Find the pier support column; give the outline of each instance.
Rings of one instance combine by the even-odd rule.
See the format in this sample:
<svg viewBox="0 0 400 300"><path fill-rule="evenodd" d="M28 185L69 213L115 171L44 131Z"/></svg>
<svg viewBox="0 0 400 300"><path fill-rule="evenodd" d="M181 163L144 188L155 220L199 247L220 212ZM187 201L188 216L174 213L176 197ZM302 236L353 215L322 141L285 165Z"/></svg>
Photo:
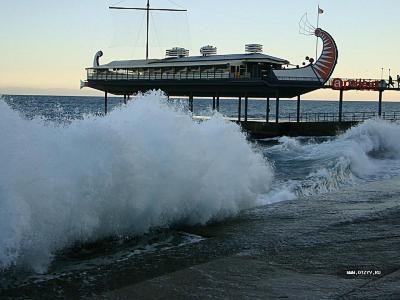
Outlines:
<svg viewBox="0 0 400 300"><path fill-rule="evenodd" d="M279 102L280 100L279 95L277 92L276 99L276 118L275 122L278 123L279 123Z"/></svg>
<svg viewBox="0 0 400 300"><path fill-rule="evenodd" d="M340 90L339 105L339 112L338 121L341 122L342 122L343 106L343 96L344 90L342 89Z"/></svg>
<svg viewBox="0 0 400 300"><path fill-rule="evenodd" d="M217 93L216 105L216 109L219 113L220 109L220 98L218 94Z"/></svg>
<svg viewBox="0 0 400 300"><path fill-rule="evenodd" d="M109 93L105 92L105 96L104 100L105 100L104 104L104 108L105 116L108 112L108 94Z"/></svg>
<svg viewBox="0 0 400 300"><path fill-rule="evenodd" d="M190 95L189 98L189 111L193 113L193 95Z"/></svg>
<svg viewBox="0 0 400 300"><path fill-rule="evenodd" d="M242 98L240 95L238 102L238 122L241 122L241 110L242 102Z"/></svg>
<svg viewBox="0 0 400 300"><path fill-rule="evenodd" d="M301 97L302 96L298 95L297 100L297 121L299 124L300 120L300 111Z"/></svg>
<svg viewBox="0 0 400 300"><path fill-rule="evenodd" d="M378 116L381 117L382 115L382 102L383 94L383 90L379 90L379 96L378 111Z"/></svg>
<svg viewBox="0 0 400 300"><path fill-rule="evenodd" d="M217 97L213 96L213 101L212 108L213 112L216 108L216 98Z"/></svg>
<svg viewBox="0 0 400 300"><path fill-rule="evenodd" d="M248 118L248 97L246 93L245 98L245 122L247 122Z"/></svg>
<svg viewBox="0 0 400 300"><path fill-rule="evenodd" d="M269 122L270 108L270 97L267 97L266 112L266 120L267 124Z"/></svg>
<svg viewBox="0 0 400 300"><path fill-rule="evenodd" d="M124 103L126 106L127 102L127 95L124 95Z"/></svg>

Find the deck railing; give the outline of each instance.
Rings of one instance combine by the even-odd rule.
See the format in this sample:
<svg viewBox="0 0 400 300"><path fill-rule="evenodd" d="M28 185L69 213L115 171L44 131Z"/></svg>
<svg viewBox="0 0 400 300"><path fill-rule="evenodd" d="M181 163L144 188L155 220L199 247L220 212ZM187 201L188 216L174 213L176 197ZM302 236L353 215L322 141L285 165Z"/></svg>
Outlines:
<svg viewBox="0 0 400 300"><path fill-rule="evenodd" d="M303 113L299 116L300 122L339 122L339 115L336 113ZM344 112L342 115L342 121L346 121L361 122L369 119L378 118L379 116L377 112ZM396 121L400 121L400 111L394 111L392 112L383 112L380 118L385 120ZM287 119L288 122L297 122L297 113L289 113L286 117L282 115L281 119Z"/></svg>
<svg viewBox="0 0 400 300"><path fill-rule="evenodd" d="M277 76L277 80L280 81L307 81L315 83L320 83L320 81L315 77L301 77L281 76Z"/></svg>
<svg viewBox="0 0 400 300"><path fill-rule="evenodd" d="M236 79L241 80L265 80L271 83L280 83L297 81L301 82L318 83L320 82L313 77L294 77L280 76L276 78L264 75L260 76L246 72L243 74L239 74L224 70L206 71L197 71L181 72L177 71L176 73L156 71L150 72L147 71L141 72L131 69L119 69L115 70L103 69L87 69L87 79L90 80L145 80L201 80L228 79L232 80Z"/></svg>
<svg viewBox="0 0 400 300"><path fill-rule="evenodd" d="M111 71L105 70L107 71L92 70L88 70L87 77L88 80L180 80L209 79L227 79L234 78L229 71L191 72L163 73L159 72L149 73L151 72L132 72L129 70ZM250 79L250 74L246 74L240 77L246 79Z"/></svg>

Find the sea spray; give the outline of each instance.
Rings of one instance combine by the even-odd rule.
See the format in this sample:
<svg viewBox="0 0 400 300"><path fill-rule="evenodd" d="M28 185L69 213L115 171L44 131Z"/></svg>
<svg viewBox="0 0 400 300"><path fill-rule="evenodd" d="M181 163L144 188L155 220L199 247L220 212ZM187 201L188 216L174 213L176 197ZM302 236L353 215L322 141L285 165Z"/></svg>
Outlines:
<svg viewBox="0 0 400 300"><path fill-rule="evenodd" d="M195 122L186 113L168 106L163 95L155 92L138 97L123 108L117 108L104 117L87 116L68 125L57 125L45 123L41 119L25 120L0 100L0 163L2 167L0 173L0 268L4 269L14 264L28 266L39 272L44 272L56 252L71 245L115 235L133 235L143 233L153 227L167 227L177 223L192 224L203 224L211 220L225 217L257 204L257 196L268 191L271 185L273 170L260 153L254 149L236 124L224 120L219 114L205 122Z"/></svg>
<svg viewBox="0 0 400 300"><path fill-rule="evenodd" d="M247 142L239 127L223 120L217 113L209 122L196 123L183 111L169 106L162 95L152 93L141 97L121 108L116 108L106 117L85 116L82 121L66 118L62 110L57 110L54 118L53 109L42 108L23 117L0 101L0 236L0 269L15 264L30 267L43 272L57 251L75 244L117 235L130 236L148 231L152 227L167 227L178 223L196 224L234 214L244 208L327 192L374 177L393 176L399 173L400 128L399 124L376 120L368 121L335 138L330 138L322 143L314 139L280 138L278 146L264 147L265 155L272 163L267 163L258 151ZM14 102L16 109L24 110L17 97ZM75 99L62 102L74 108ZM272 182L272 164L276 166L276 176ZM95 112L100 106L91 100ZM47 97L48 103L59 103ZM31 103L41 103L39 98ZM37 118L45 111L43 119ZM86 104L78 107L87 109Z"/></svg>
<svg viewBox="0 0 400 300"><path fill-rule="evenodd" d="M354 127L345 133L339 138L342 140L348 140L355 141L366 154L373 154L379 152L383 157L381 158L389 158L400 159L400 124L397 122L390 122L377 119L369 120L358 126Z"/></svg>
<svg viewBox="0 0 400 300"><path fill-rule="evenodd" d="M375 119L369 120L350 129L345 133L321 143L311 140L301 143L299 139L284 137L278 139L278 144L263 151L268 158L279 161L280 165L277 169L277 175L281 179L276 181L266 200L274 196L273 191L278 189L281 194L283 190L289 195L288 190L298 196L307 196L324 193L336 190L344 186L358 183L370 179L398 175L399 171L400 145L400 127L398 123ZM286 165L297 167L286 170ZM390 169L387 164L392 165Z"/></svg>

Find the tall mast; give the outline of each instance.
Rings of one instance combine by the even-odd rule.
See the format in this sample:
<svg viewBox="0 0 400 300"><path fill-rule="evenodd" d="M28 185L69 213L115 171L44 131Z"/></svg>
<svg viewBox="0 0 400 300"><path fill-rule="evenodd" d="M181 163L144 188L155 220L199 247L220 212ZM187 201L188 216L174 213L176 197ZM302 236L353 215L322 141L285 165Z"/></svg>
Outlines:
<svg viewBox="0 0 400 300"><path fill-rule="evenodd" d="M127 7L118 7L110 6L109 9L129 10L145 10L147 14L147 18L146 37L146 60L148 60L149 56L149 25L150 11L160 11L179 12L185 12L188 10L182 9L156 9L150 8L150 0L147 0L147 4L145 8Z"/></svg>
<svg viewBox="0 0 400 300"><path fill-rule="evenodd" d="M149 0L147 0L147 28L146 45L146 60L148 60L149 54L149 19L150 9L150 5Z"/></svg>

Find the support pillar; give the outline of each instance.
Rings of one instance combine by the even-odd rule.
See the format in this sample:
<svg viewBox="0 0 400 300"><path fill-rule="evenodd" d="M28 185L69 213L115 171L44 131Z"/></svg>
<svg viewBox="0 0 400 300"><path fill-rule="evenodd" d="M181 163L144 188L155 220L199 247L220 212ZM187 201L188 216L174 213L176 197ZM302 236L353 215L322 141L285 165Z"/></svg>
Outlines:
<svg viewBox="0 0 400 300"><path fill-rule="evenodd" d="M279 97L279 93L277 93L276 98L276 118L275 122L278 123L279 123L279 103L280 99Z"/></svg>
<svg viewBox="0 0 400 300"><path fill-rule="evenodd" d="M216 109L219 113L220 109L220 98L218 94L217 93L216 105Z"/></svg>
<svg viewBox="0 0 400 300"><path fill-rule="evenodd" d="M214 111L216 108L216 98L217 97L213 96L213 103L212 110Z"/></svg>
<svg viewBox="0 0 400 300"><path fill-rule="evenodd" d="M343 102L343 95L344 91L342 88L340 91L339 106L339 116L338 121L341 122L342 122Z"/></svg>
<svg viewBox="0 0 400 300"><path fill-rule="evenodd" d="M189 111L193 113L193 95L190 95L189 98Z"/></svg>
<svg viewBox="0 0 400 300"><path fill-rule="evenodd" d="M249 121L248 120L248 97L246 93L245 98L245 122Z"/></svg>
<svg viewBox="0 0 400 300"><path fill-rule="evenodd" d="M300 109L301 99L301 95L298 95L297 100L297 121L299 124L300 120Z"/></svg>
<svg viewBox="0 0 400 300"><path fill-rule="evenodd" d="M241 122L241 110L242 102L242 98L240 95L238 103L238 122Z"/></svg>
<svg viewBox="0 0 400 300"><path fill-rule="evenodd" d="M379 97L378 112L378 116L381 117L382 115L382 102L383 94L383 90L379 90Z"/></svg>
<svg viewBox="0 0 400 300"><path fill-rule="evenodd" d="M270 97L267 97L266 112L266 120L267 124L269 122L270 108Z"/></svg>
<svg viewBox="0 0 400 300"><path fill-rule="evenodd" d="M124 95L124 103L126 106L127 102L127 95Z"/></svg>
<svg viewBox="0 0 400 300"><path fill-rule="evenodd" d="M104 108L105 116L108 112L108 94L109 93L105 92L105 96L104 101L105 99L104 106L105 104Z"/></svg>

